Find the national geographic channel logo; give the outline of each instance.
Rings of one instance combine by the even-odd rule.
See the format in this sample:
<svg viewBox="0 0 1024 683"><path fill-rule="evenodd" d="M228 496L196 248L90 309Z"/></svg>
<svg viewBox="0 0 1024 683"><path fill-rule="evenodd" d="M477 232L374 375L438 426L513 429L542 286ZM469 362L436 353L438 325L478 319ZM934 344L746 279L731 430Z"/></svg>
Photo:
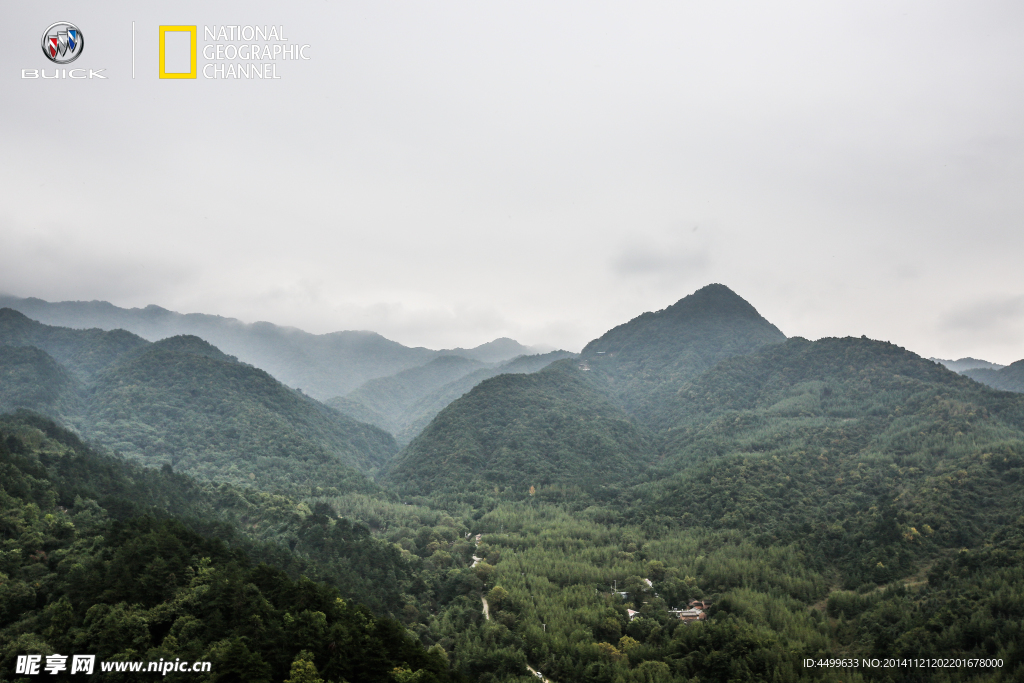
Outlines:
<svg viewBox="0 0 1024 683"><path fill-rule="evenodd" d="M165 25L159 27L159 78L164 79L195 79L201 74L204 79L243 79L276 80L283 78L277 71L281 62L310 59L310 45L291 42L286 36L284 25L202 25L203 47L199 49L199 25Z"/></svg>

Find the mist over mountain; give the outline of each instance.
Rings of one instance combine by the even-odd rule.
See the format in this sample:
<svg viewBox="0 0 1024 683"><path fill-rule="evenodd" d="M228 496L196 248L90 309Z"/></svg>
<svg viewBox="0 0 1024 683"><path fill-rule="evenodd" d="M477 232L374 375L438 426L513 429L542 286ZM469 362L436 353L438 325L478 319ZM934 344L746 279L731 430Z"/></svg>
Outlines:
<svg viewBox="0 0 1024 683"><path fill-rule="evenodd" d="M564 351L556 351L545 354L521 356L503 363L484 363L457 356L442 356L423 366L403 371L391 377L371 380L346 396L327 400L326 404L355 419L378 426L395 435L400 444L407 444L447 405L486 379L505 373L518 374L536 372L554 361L575 355Z"/></svg>
<svg viewBox="0 0 1024 683"><path fill-rule="evenodd" d="M498 362L535 351L508 338L501 338L474 348L435 351L421 347L410 348L369 331L343 331L318 335L265 322L244 323L236 319L206 314L182 314L153 305L128 310L103 301L46 302L40 299L0 296L0 306L20 311L30 318L52 326L80 329L125 330L151 341L179 335L196 335L245 362L263 369L288 386L301 389L315 398L326 399L346 394L371 379L389 376L406 369L423 365L442 355L458 355L483 362Z"/></svg>
<svg viewBox="0 0 1024 683"><path fill-rule="evenodd" d="M962 374L991 387L1005 391L1024 393L1024 359L998 369L980 368L965 370Z"/></svg>
<svg viewBox="0 0 1024 683"><path fill-rule="evenodd" d="M0 420L0 502L9 546L0 595L0 635L27 639L0 645L0 665L9 665L29 640L54 648L100 635L96 614L112 634L144 619L152 637L135 639L163 657L207 658L245 681L259 657L242 646L257 642L277 680L315 680L319 671L363 681L365 669L340 652L341 624L362 638L369 620L330 601L322 581L400 621L409 648L401 652L367 640L364 652L386 653L376 680L524 680L527 664L556 680L640 683L753 680L853 681L847 670L808 668L805 658L971 658L1004 663L962 669L951 681L1015 680L1024 674L1024 574L1024 394L990 388L975 379L1015 387L1024 363L956 372L893 344L860 338L789 339L730 289L713 284L658 312L646 313L603 334L579 355L558 352L495 362L445 353L363 385L332 403L354 415L379 422L410 442L402 451L389 433L331 409L195 335L177 335L152 344L130 333L48 327L10 310L0 311L0 410L27 408L59 418L95 443L129 456L130 462L89 452L76 437L28 412ZM193 599L224 586L220 614ZM930 682L932 670L901 669L898 681ZM895 680L886 669L854 671L866 682ZM268 565L251 571L234 560L244 552ZM237 544L232 555L214 545L206 531ZM323 616L337 624L328 639Z"/></svg>
<svg viewBox="0 0 1024 683"><path fill-rule="evenodd" d="M943 365L949 369L959 373L963 373L968 370L979 369L999 370L1006 366L971 357L967 357L956 360L950 360L931 357L929 360Z"/></svg>
<svg viewBox="0 0 1024 683"><path fill-rule="evenodd" d="M403 415L411 405L424 395L484 366L482 362L455 355L438 357L422 366L404 370L389 377L373 379L343 397L338 397L328 400L326 404L356 419L376 425L396 435L404 425Z"/></svg>
<svg viewBox="0 0 1024 683"><path fill-rule="evenodd" d="M645 313L630 321L614 328L587 344L581 353L581 367L607 383L610 395L628 411L643 418L671 393L675 385L708 369L721 360L736 355L748 354L765 345L781 343L786 337L780 330L761 316L754 307L722 284L710 284L661 311Z"/></svg>
<svg viewBox="0 0 1024 683"><path fill-rule="evenodd" d="M626 414L591 385L573 365L574 360L562 360L534 374L503 374L485 381L440 412L399 457L386 478L409 492L423 493L441 489L474 489L513 486L526 490L530 485L580 487L593 490L614 486L639 474L654 455L644 431L631 424Z"/></svg>
<svg viewBox="0 0 1024 683"><path fill-rule="evenodd" d="M306 486L367 489L373 487L367 479L393 458L398 448L390 434L367 424L360 423L280 383L266 372L236 360L200 337L182 335L151 343L124 331L76 330L43 325L9 309L1 309L0 320L0 408L7 412L23 408L52 416L73 427L90 440L151 465L166 464L204 478L268 488Z"/></svg>
<svg viewBox="0 0 1024 683"><path fill-rule="evenodd" d="M84 382L89 380L127 354L149 344L145 339L124 330L74 329L46 325L30 319L19 312L8 308L0 308L0 344L20 346L34 346L45 351Z"/></svg>
<svg viewBox="0 0 1024 683"><path fill-rule="evenodd" d="M638 476L653 456L651 435L643 425L682 382L707 369L720 360L785 340L781 332L758 314L751 305L722 285L709 285L662 311L643 314L586 345L578 360L562 360L525 379L509 377L487 380L440 412L433 422L405 449L389 473L389 480L425 490L435 486L453 488L459 479L507 486L513 477L528 475L543 484L575 482L590 491L619 486Z"/></svg>

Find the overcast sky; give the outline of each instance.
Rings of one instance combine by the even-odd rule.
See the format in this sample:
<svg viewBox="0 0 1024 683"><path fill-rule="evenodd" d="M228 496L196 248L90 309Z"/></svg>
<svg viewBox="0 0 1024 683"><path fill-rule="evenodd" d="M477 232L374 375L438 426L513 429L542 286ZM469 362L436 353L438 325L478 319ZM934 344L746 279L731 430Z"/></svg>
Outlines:
<svg viewBox="0 0 1024 683"><path fill-rule="evenodd" d="M410 346L472 346L499 336L572 349L644 311L660 309L712 281L728 285L790 336L866 335L900 344L926 356L977 356L1005 364L1024 357L1024 7L1020 2L478 2L262 2L39 2L3 4L0 56L0 292L56 300L105 300L294 325L314 332L369 328ZM158 79L158 26L196 24L202 53L205 25L282 25L289 44L310 44L307 60L277 62L278 80ZM23 80L22 69L53 69L39 50L42 31L59 19L79 25L87 45L74 67L105 69L106 80ZM132 75L132 21L135 25L135 79Z"/></svg>

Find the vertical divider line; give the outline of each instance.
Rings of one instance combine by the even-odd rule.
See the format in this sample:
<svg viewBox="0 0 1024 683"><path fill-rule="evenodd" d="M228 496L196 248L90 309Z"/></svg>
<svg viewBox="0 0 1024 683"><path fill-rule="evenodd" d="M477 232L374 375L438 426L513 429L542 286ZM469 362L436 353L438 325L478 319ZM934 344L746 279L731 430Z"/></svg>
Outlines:
<svg viewBox="0 0 1024 683"><path fill-rule="evenodd" d="M132 74L133 80L135 77L135 23L133 20L132 25Z"/></svg>

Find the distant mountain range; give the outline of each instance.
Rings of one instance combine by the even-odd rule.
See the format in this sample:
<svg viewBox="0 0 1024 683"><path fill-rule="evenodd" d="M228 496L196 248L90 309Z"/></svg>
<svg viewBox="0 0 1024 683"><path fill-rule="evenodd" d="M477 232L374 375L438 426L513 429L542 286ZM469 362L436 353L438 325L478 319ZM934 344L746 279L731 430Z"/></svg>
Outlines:
<svg viewBox="0 0 1024 683"><path fill-rule="evenodd" d="M824 424L906 415L906 411L929 410L927 395L946 390L968 403L985 404L988 392L968 379L892 344L859 338L817 340L789 339L728 287L714 283L661 311L643 314L588 343L578 358L561 360L528 377L503 376L485 381L449 405L399 454L385 479L415 494L492 486L580 487L596 497L606 497L659 469L671 472L720 452L725 433L744 433L750 442L733 447L762 449L760 431L775 434L771 443L799 443L807 429L818 430ZM977 368L963 373L1000 389L1016 390L1024 372L1024 361L1000 370ZM929 412L914 419L930 426L936 417Z"/></svg>
<svg viewBox="0 0 1024 683"><path fill-rule="evenodd" d="M931 357L929 360L943 365L949 369L959 373L963 373L968 370L981 369L999 370L1006 366L979 359L967 357L956 360L950 360Z"/></svg>
<svg viewBox="0 0 1024 683"><path fill-rule="evenodd" d="M900 661L953 659L1007 663L962 669L958 681L1020 680L1024 667L1024 360L1002 368L976 359L933 362L896 345L863 337L790 339L735 293L718 283L607 331L577 355L563 352L493 360L517 348L505 340L464 356L405 348L371 334L364 346L329 335L298 337L311 348L322 342L356 368L411 365L363 382L324 405L194 335L174 335L153 343L131 332L46 326L10 309L0 309L0 412L26 408L58 418L88 439L160 470L145 469L96 453L44 418L27 412L0 419L0 524L9 548L0 594L0 655L5 668L23 651L57 652L95 643L127 661L141 653L208 662L224 680L445 680L521 680L529 664L560 681L848 680L848 672L815 672L800 663L838 657ZM431 644L432 669L409 653L366 646L370 618L342 610L365 597L403 620L379 636L388 643ZM164 515L186 513L225 539L250 537L259 567ZM345 590L344 602L314 586L315 579L331 580ZM697 604L702 624L688 623L671 607ZM933 680L905 666L902 680ZM889 675L865 667L864 681Z"/></svg>
<svg viewBox="0 0 1024 683"><path fill-rule="evenodd" d="M387 464L398 450L392 435L370 425L360 423L278 382L266 372L237 360L196 336L180 335L152 343L125 331L79 330L42 325L11 309L0 309L0 413L25 408L60 419L93 441L151 465L165 464L206 479L286 489L295 485L366 489L373 486L365 479Z"/></svg>
<svg viewBox="0 0 1024 683"><path fill-rule="evenodd" d="M977 381L997 389L1020 393L1024 393L1024 359L998 369L980 368L965 370L963 374Z"/></svg>
<svg viewBox="0 0 1024 683"><path fill-rule="evenodd" d="M507 338L500 338L470 349L431 350L421 347L408 347L369 331L343 331L318 335L265 322L245 323L233 318L204 314L182 314L153 305L142 308L121 308L104 301L48 302L40 299L0 296L0 308L10 308L47 325L76 329L125 330L151 342L179 335L196 335L242 361L263 369L288 386L301 389L310 396L322 400L344 395L372 379L389 376L410 368L421 366L440 356L456 355L483 363L496 363L541 351Z"/></svg>
<svg viewBox="0 0 1024 683"><path fill-rule="evenodd" d="M419 434L442 409L484 380L503 374L527 374L539 371L554 361L576 356L567 351L555 351L544 354L521 356L502 363L483 363L458 356L441 356L423 366L402 371L390 377L372 380L345 396L327 400L328 405L354 418L380 427L395 435L400 444L406 444Z"/></svg>
<svg viewBox="0 0 1024 683"><path fill-rule="evenodd" d="M964 358L954 361L933 358L929 359L941 364L952 370L993 388L1011 392L1024 393L1024 360L1018 361L1008 366L1001 365L987 361L971 358Z"/></svg>
<svg viewBox="0 0 1024 683"><path fill-rule="evenodd" d="M462 486L466 480L502 485L528 481L540 485L582 486L594 492L616 487L654 462L652 422L682 384L725 359L785 341L785 336L750 305L722 284L707 286L662 311L646 313L588 343L578 359L563 359L528 377L501 376L486 381L446 408L403 452L388 474L389 480L418 492Z"/></svg>

